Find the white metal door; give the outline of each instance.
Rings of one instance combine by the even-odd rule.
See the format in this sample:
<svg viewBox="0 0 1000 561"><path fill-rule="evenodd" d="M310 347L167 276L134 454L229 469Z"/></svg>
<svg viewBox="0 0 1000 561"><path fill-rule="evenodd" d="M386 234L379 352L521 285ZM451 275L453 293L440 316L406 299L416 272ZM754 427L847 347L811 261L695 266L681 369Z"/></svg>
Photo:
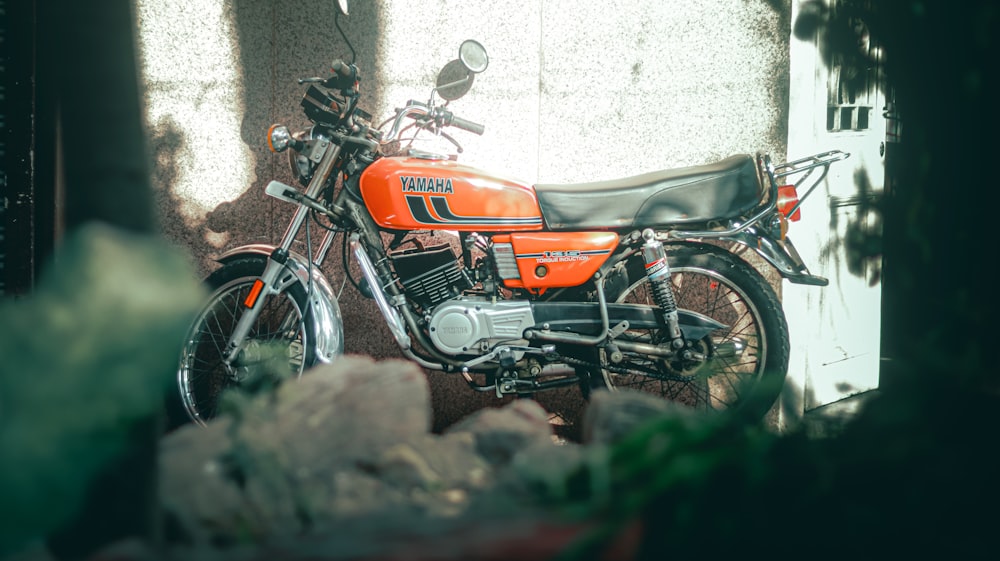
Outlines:
<svg viewBox="0 0 1000 561"><path fill-rule="evenodd" d="M882 190L884 179L883 142L885 138L884 97L873 82L851 97L837 66L826 68L820 59L815 42L798 40L792 35L790 48L791 70L789 140L789 160L822 151L837 149L851 153L850 159L832 166L829 174L802 206L802 220L791 225L788 233L811 272L831 280L828 287L810 287L784 283L783 301L791 332L792 353L788 382L783 400L783 410L794 415L877 387L880 355L881 288L872 271L852 257L845 243L850 232L860 227L877 227L875 215L870 210L870 199ZM793 2L793 22L797 16L798 2Z"/></svg>

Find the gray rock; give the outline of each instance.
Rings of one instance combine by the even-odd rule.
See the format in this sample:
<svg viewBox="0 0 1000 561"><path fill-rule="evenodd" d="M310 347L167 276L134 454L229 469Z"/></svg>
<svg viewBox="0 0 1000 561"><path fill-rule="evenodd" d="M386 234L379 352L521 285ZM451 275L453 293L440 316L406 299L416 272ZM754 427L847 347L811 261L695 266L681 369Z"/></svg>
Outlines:
<svg viewBox="0 0 1000 561"><path fill-rule="evenodd" d="M300 379L286 382L273 394L241 400L238 409L209 423L208 427L187 426L162 439L160 491L162 504L192 540L200 542L223 539L234 540L301 533L344 512L371 511L384 504L405 502L406 493L378 480L371 472L395 445L428 436L431 420L428 385L422 371L411 363L393 359L377 363L369 357L348 356L309 371Z"/></svg>
<svg viewBox="0 0 1000 561"><path fill-rule="evenodd" d="M220 419L205 428L192 425L182 427L161 440L159 454L159 476L158 480L160 501L166 516L173 518L175 524L195 543L207 543L211 537L211 526L214 520L236 519L241 516L244 507L241 489L226 476L221 458L231 447L227 432L230 419Z"/></svg>
<svg viewBox="0 0 1000 561"><path fill-rule="evenodd" d="M490 486L491 466L477 453L473 434L463 432L440 436L428 434L396 445L385 451L374 468L385 482L407 489L417 488L433 490L441 490L457 488L469 491L474 491Z"/></svg>
<svg viewBox="0 0 1000 561"><path fill-rule="evenodd" d="M537 443L546 442L552 446L553 430L548 421L548 414L541 405L532 400L519 399L501 408L489 408L481 410L459 421L446 430L446 435L467 432L473 435L478 453L494 466L508 464L518 451Z"/></svg>
<svg viewBox="0 0 1000 561"><path fill-rule="evenodd" d="M683 425L692 411L647 395L627 391L595 394L584 417L587 444L556 443L546 410L534 400L520 399L500 407L477 410L439 435L431 433L431 410L428 384L423 371L409 362L349 356L279 386L274 393L236 399L230 413L210 422L208 427L185 427L165 437L161 445L161 501L194 546L269 543L298 536L340 535L353 543L358 536L344 534L346 528L421 528L459 520L501 517L588 492L602 493L608 446L655 417L675 415Z"/></svg>
<svg viewBox="0 0 1000 561"><path fill-rule="evenodd" d="M616 391L598 391L593 393L583 418L582 439L585 444L602 444L609 445L615 443L636 429L654 419L668 415L675 415L683 417L694 416L695 411L686 406L634 390L623 389Z"/></svg>
<svg viewBox="0 0 1000 561"><path fill-rule="evenodd" d="M595 460L603 460L607 457L605 448L597 446L584 446L574 443L555 444L542 442L537 442L519 451L514 456L507 469L497 475L498 485L511 500L543 504L547 502L566 500L569 495L568 486L572 484L570 480L574 474L591 469Z"/></svg>

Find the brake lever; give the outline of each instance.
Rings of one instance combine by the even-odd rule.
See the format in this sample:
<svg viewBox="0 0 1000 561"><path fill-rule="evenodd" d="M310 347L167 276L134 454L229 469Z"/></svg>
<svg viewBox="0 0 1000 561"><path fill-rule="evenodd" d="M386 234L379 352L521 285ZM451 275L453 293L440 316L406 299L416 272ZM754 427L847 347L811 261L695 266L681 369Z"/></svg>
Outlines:
<svg viewBox="0 0 1000 561"><path fill-rule="evenodd" d="M459 154L463 153L463 149L461 145L449 134L439 130L439 134L449 141L455 146L457 151Z"/></svg>
<svg viewBox="0 0 1000 561"><path fill-rule="evenodd" d="M418 119L415 119L417 127L426 130L428 130L436 136L440 136L444 138L454 145L459 155L465 151L457 140L449 134L443 131L443 128L440 123L441 115L436 115L433 117L426 117Z"/></svg>

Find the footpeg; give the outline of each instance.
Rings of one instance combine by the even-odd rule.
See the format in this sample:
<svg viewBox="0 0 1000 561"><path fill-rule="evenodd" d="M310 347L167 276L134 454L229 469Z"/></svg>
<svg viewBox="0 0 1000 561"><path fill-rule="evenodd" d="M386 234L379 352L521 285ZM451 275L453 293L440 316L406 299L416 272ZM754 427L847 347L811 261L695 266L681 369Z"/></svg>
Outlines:
<svg viewBox="0 0 1000 561"><path fill-rule="evenodd" d="M798 275L790 275L787 277L790 283L814 286L827 286L830 281L826 278L821 276L809 274L802 274Z"/></svg>

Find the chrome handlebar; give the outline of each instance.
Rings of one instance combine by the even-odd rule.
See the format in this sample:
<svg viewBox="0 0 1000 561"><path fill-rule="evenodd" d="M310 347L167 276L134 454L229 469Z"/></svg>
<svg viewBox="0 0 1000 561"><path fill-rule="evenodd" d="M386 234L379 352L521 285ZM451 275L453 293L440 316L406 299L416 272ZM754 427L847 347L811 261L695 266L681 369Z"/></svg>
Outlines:
<svg viewBox="0 0 1000 561"><path fill-rule="evenodd" d="M380 141L385 144L396 140L400 131L401 125L403 119L409 117L413 118L430 116L433 109L416 102L410 101L404 108L397 110L396 115L388 132L382 136Z"/></svg>
<svg viewBox="0 0 1000 561"><path fill-rule="evenodd" d="M484 130L483 126L456 116L446 108L431 106L418 102L410 100L404 108L398 109L388 132L382 136L381 141L384 144L397 140L403 119L408 118L416 118L427 117L440 127L447 126L454 126L476 134L483 134Z"/></svg>

